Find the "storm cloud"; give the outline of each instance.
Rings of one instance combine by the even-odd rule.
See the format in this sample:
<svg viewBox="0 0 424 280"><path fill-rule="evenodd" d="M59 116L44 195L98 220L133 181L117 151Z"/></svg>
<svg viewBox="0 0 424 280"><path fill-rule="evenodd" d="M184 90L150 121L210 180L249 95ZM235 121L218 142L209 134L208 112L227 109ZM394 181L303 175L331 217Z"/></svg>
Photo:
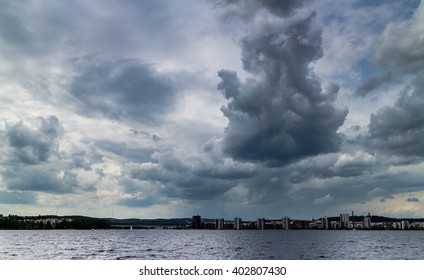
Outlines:
<svg viewBox="0 0 424 280"><path fill-rule="evenodd" d="M225 134L224 150L235 159L263 162L268 165L285 165L310 156L338 151L342 138L337 129L343 125L348 110L336 108L333 103L339 87L332 87L329 92L323 92L319 80L315 75L309 64L322 57L321 30L314 25L315 12L304 13L285 19L269 15L254 27L252 33L241 39L243 69L252 75L242 83L234 71L222 70L217 73L222 80L218 87L228 100L228 104L221 109L229 121ZM261 17L259 13L253 16Z"/></svg>
<svg viewBox="0 0 424 280"><path fill-rule="evenodd" d="M424 88L420 87L416 87L412 92L406 91L401 95L394 105L386 107L371 115L369 130L369 137L367 142L373 150L382 152L391 155L396 155L405 157L422 159L424 155L424 114L422 109L424 105L424 97L422 93ZM424 77L417 77L421 80Z"/></svg>
<svg viewBox="0 0 424 280"><path fill-rule="evenodd" d="M160 74L155 70L153 66L136 60L131 60L119 59L115 61L106 61L102 59L93 58L79 63L79 74L74 78L70 87L70 93L79 101L78 105L82 108L83 114L90 115L100 114L113 119L134 119L143 122L151 123L159 120L168 109L176 97L176 90L171 77Z"/></svg>
<svg viewBox="0 0 424 280"><path fill-rule="evenodd" d="M424 54L422 33L424 32L424 25L422 24L424 16L424 6L422 2L411 18L396 25L392 24L388 25L381 36L377 41L377 45L375 51L377 60L386 72L393 71L400 77L407 74L413 77L412 82L403 89L393 105L385 106L370 116L369 133L366 139L366 146L370 147L374 150L389 155L393 155L411 159L416 161L421 160L424 155L424 148L423 144L424 136L424 115L422 109L424 105L424 85L423 81L424 77Z"/></svg>
<svg viewBox="0 0 424 280"><path fill-rule="evenodd" d="M381 85L388 82L398 82L402 80L401 76L407 74L414 74L424 69L424 40L422 36L424 29L423 21L424 19L424 4L420 3L418 7L414 12L411 18L395 23L389 23L383 32L375 42L374 51L374 61L380 68L380 73L370 75L370 77L366 78L355 93L360 96L364 96L376 89Z"/></svg>
<svg viewBox="0 0 424 280"><path fill-rule="evenodd" d="M13 149L14 160L27 164L35 164L45 162L54 154L58 155L58 139L64 131L56 116L50 116L47 118L40 117L35 120L37 127L35 128L29 128L21 122L17 123L6 128L6 136L9 142L10 147Z"/></svg>

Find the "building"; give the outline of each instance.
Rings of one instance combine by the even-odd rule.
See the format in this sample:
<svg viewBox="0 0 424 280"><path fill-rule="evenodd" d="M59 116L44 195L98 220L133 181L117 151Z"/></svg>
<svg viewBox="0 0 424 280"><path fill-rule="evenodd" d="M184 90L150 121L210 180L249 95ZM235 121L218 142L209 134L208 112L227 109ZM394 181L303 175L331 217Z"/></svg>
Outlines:
<svg viewBox="0 0 424 280"><path fill-rule="evenodd" d="M371 217L365 217L363 221L363 228L366 229L371 229Z"/></svg>
<svg viewBox="0 0 424 280"><path fill-rule="evenodd" d="M222 218L218 219L216 219L215 222L215 228L219 230L225 229L224 228L224 219Z"/></svg>
<svg viewBox="0 0 424 280"><path fill-rule="evenodd" d="M234 220L234 229L239 230L242 228L242 219L238 217L237 216Z"/></svg>
<svg viewBox="0 0 424 280"><path fill-rule="evenodd" d="M192 228L195 229L201 229L201 216L199 215L194 215L196 216L192 216Z"/></svg>
<svg viewBox="0 0 424 280"><path fill-rule="evenodd" d="M349 227L349 214L340 214L340 229L348 229Z"/></svg>
<svg viewBox="0 0 424 280"><path fill-rule="evenodd" d="M328 217L324 217L321 219L322 223L322 229L328 230L327 229L329 228L329 224Z"/></svg>
<svg viewBox="0 0 424 280"><path fill-rule="evenodd" d="M285 216L287 217L282 218L282 229L285 230L289 230L290 228L290 221L289 217Z"/></svg>
<svg viewBox="0 0 424 280"><path fill-rule="evenodd" d="M266 229L265 228L265 219L263 218L258 218L257 221L256 225L257 229L262 230Z"/></svg>
<svg viewBox="0 0 424 280"><path fill-rule="evenodd" d="M339 229L340 223L336 221L331 221L330 224L331 229Z"/></svg>
<svg viewBox="0 0 424 280"><path fill-rule="evenodd" d="M401 221L401 229L404 230L408 230L410 229L410 225L409 221Z"/></svg>

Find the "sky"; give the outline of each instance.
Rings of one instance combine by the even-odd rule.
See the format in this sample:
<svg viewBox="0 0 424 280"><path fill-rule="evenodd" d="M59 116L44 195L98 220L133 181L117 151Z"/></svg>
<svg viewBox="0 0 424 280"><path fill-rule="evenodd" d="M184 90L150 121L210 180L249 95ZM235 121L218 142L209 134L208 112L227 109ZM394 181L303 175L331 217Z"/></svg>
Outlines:
<svg viewBox="0 0 424 280"><path fill-rule="evenodd" d="M0 0L0 182L0 213L23 215L80 215L121 218L163 218L200 216L249 219L290 217L308 219L354 212L358 215L374 214L395 217L424 217L424 4L416 0L397 1L203 0L169 0L149 1L83 0L61 1L33 0L12 1Z"/></svg>

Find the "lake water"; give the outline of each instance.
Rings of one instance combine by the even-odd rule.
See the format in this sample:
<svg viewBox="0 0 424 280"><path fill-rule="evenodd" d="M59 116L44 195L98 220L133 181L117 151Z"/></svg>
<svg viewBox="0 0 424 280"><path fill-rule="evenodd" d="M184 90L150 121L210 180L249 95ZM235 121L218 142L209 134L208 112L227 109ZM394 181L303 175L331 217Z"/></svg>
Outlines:
<svg viewBox="0 0 424 280"><path fill-rule="evenodd" d="M301 230L291 231L272 231L198 230L108 230L86 231L79 230L9 231L0 231L0 259L8 260L75 259L98 259L102 260L117 259L163 260L167 259L180 260L230 259L235 260L266 259L303 260L307 259L318 260L322 259L367 260L411 259L420 260L424 259L424 231L319 231L315 230L305 231Z"/></svg>

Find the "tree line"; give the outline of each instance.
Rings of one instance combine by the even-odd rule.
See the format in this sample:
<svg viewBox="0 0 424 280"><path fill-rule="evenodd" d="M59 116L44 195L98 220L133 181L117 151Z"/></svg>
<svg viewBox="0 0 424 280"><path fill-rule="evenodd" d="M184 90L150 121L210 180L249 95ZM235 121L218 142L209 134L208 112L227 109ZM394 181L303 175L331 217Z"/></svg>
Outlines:
<svg viewBox="0 0 424 280"><path fill-rule="evenodd" d="M110 223L106 219L86 217L82 216L68 216L64 217L54 216L22 216L12 215L4 216L0 213L0 229L7 230L37 230L60 229L111 229Z"/></svg>

